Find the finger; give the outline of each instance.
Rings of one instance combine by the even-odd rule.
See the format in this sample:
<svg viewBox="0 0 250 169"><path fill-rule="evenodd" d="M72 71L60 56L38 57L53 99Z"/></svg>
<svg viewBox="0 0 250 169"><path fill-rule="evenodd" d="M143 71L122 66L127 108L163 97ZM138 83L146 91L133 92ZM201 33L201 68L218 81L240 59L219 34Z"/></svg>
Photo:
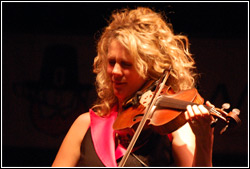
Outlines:
<svg viewBox="0 0 250 169"><path fill-rule="evenodd" d="M203 115L197 105L193 105L195 106L192 106L195 117L195 118L199 118L203 116Z"/></svg>
<svg viewBox="0 0 250 169"><path fill-rule="evenodd" d="M216 107L208 101L206 101L206 105L213 108Z"/></svg>
<svg viewBox="0 0 250 169"><path fill-rule="evenodd" d="M199 126L201 124L200 120L202 115L197 105L193 105L193 106L188 107L188 111L190 115L191 118L190 121L191 126Z"/></svg>
<svg viewBox="0 0 250 169"><path fill-rule="evenodd" d="M208 120L210 123L213 119L214 120L212 116L210 114L208 110L209 109L206 109L204 105L199 105L198 108L200 109L200 113L201 112L204 119L204 120Z"/></svg>
<svg viewBox="0 0 250 169"><path fill-rule="evenodd" d="M209 111L203 106L205 105L199 105L198 108L203 116L208 115L209 115Z"/></svg>
<svg viewBox="0 0 250 169"><path fill-rule="evenodd" d="M190 118L188 112L186 111L184 112L185 120L189 121Z"/></svg>
<svg viewBox="0 0 250 169"><path fill-rule="evenodd" d="M187 108L187 112L189 120L192 121L195 115L191 106L192 105L188 105Z"/></svg>
<svg viewBox="0 0 250 169"><path fill-rule="evenodd" d="M205 106L201 105L199 106L198 106L201 111L203 115L203 122L207 124L209 124L209 126L214 127L216 122L217 121L213 118L212 114L211 116L208 110L208 109L205 108Z"/></svg>

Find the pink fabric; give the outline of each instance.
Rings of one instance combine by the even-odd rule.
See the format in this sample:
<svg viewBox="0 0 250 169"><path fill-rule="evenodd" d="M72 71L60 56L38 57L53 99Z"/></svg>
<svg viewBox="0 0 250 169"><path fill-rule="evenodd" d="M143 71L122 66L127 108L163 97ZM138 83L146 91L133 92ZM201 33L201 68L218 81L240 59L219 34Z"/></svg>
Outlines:
<svg viewBox="0 0 250 169"><path fill-rule="evenodd" d="M123 156L126 152L126 149L122 146L119 144L117 148L115 153L116 159L118 159Z"/></svg>
<svg viewBox="0 0 250 169"><path fill-rule="evenodd" d="M100 159L105 166L110 167L117 167L116 159L117 159L125 154L123 153L127 150L120 146L115 150L115 133L112 127L113 124L117 116L117 109L118 108L114 107L111 112L110 116L108 117L102 118L104 117L97 116L93 110L90 110L91 124L90 124L93 143L97 154Z"/></svg>

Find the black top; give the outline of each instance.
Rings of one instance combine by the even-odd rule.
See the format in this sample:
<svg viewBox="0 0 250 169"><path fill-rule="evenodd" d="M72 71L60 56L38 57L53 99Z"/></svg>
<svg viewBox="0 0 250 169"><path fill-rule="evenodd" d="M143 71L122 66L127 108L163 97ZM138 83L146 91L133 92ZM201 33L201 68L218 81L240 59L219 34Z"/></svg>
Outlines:
<svg viewBox="0 0 250 169"><path fill-rule="evenodd" d="M171 143L172 144L167 135L162 136L156 133L153 133L148 142L142 147L129 155L128 159L125 164L125 167L141 167L146 166L142 163L144 163L148 166L153 166L157 167L164 166L173 166L173 160L171 147L172 147ZM99 158L95 151L92 139L91 134L90 128L89 128L81 144L81 155L77 165L78 167L82 166L87 167L105 167L104 165ZM118 165L122 157L121 158L117 160ZM142 162L139 161L141 160Z"/></svg>

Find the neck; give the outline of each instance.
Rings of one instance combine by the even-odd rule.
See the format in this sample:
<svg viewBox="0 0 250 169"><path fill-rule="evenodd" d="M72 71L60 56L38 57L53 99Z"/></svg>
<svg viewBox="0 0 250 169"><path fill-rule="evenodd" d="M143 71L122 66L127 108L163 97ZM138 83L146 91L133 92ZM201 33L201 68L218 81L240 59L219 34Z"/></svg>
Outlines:
<svg viewBox="0 0 250 169"><path fill-rule="evenodd" d="M119 99L118 104L118 113L119 115L122 111L123 100Z"/></svg>

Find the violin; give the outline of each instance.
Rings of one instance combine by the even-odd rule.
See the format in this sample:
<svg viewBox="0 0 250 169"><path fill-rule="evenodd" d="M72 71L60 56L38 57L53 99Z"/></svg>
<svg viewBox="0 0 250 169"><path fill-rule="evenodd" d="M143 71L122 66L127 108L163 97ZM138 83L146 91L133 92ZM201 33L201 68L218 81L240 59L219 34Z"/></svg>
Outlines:
<svg viewBox="0 0 250 169"><path fill-rule="evenodd" d="M185 90L175 93L170 86L165 85L167 79L169 75L169 71L166 75L157 81L150 81L144 85L144 87L139 91L131 98L123 104L123 110L119 116L116 119L113 125L113 128L116 132L118 138L123 146L128 148L126 150L131 152L136 142L136 147L142 145L144 140L150 136L153 131L163 135L171 133L179 128L184 125L187 121L184 114L186 110L187 105L199 105L204 103L204 99L203 99L195 88ZM240 111L238 109L234 109L228 113L224 110L229 108L229 104L226 103L220 108L211 107L204 105L208 110L210 114L214 117L214 121L210 124L213 128L218 120L222 121L226 126L221 130L221 134L225 132L227 128L232 128L240 124L242 122L238 116ZM138 140L139 135L144 138ZM124 161L125 161L127 157L124 157Z"/></svg>
<svg viewBox="0 0 250 169"><path fill-rule="evenodd" d="M160 134L164 135L165 134L171 133L176 130L187 122L183 113L186 109L187 105L198 105L204 103L204 99L200 96L198 92L195 88L178 92L179 93L171 94L173 92L169 86L166 86L162 95L157 98L156 105L155 103L156 108L152 115L150 116L149 120L148 125L152 125L153 129ZM118 117L114 123L113 128L116 130L121 130L131 128L140 121L144 113L146 105L148 107L148 99L151 98L153 93L149 90L148 92L144 93L141 97L139 107L134 104L121 113ZM238 116L239 114L239 109L234 109L228 113L223 110L230 108L228 103L224 103L222 108L216 108L203 105L207 108L211 115L217 119L220 119L228 128L229 124L231 126L240 124L241 122ZM213 127L218 120L216 120L211 124ZM138 99L138 94L133 101ZM226 131L222 129L221 134ZM127 104L124 106L128 106Z"/></svg>

